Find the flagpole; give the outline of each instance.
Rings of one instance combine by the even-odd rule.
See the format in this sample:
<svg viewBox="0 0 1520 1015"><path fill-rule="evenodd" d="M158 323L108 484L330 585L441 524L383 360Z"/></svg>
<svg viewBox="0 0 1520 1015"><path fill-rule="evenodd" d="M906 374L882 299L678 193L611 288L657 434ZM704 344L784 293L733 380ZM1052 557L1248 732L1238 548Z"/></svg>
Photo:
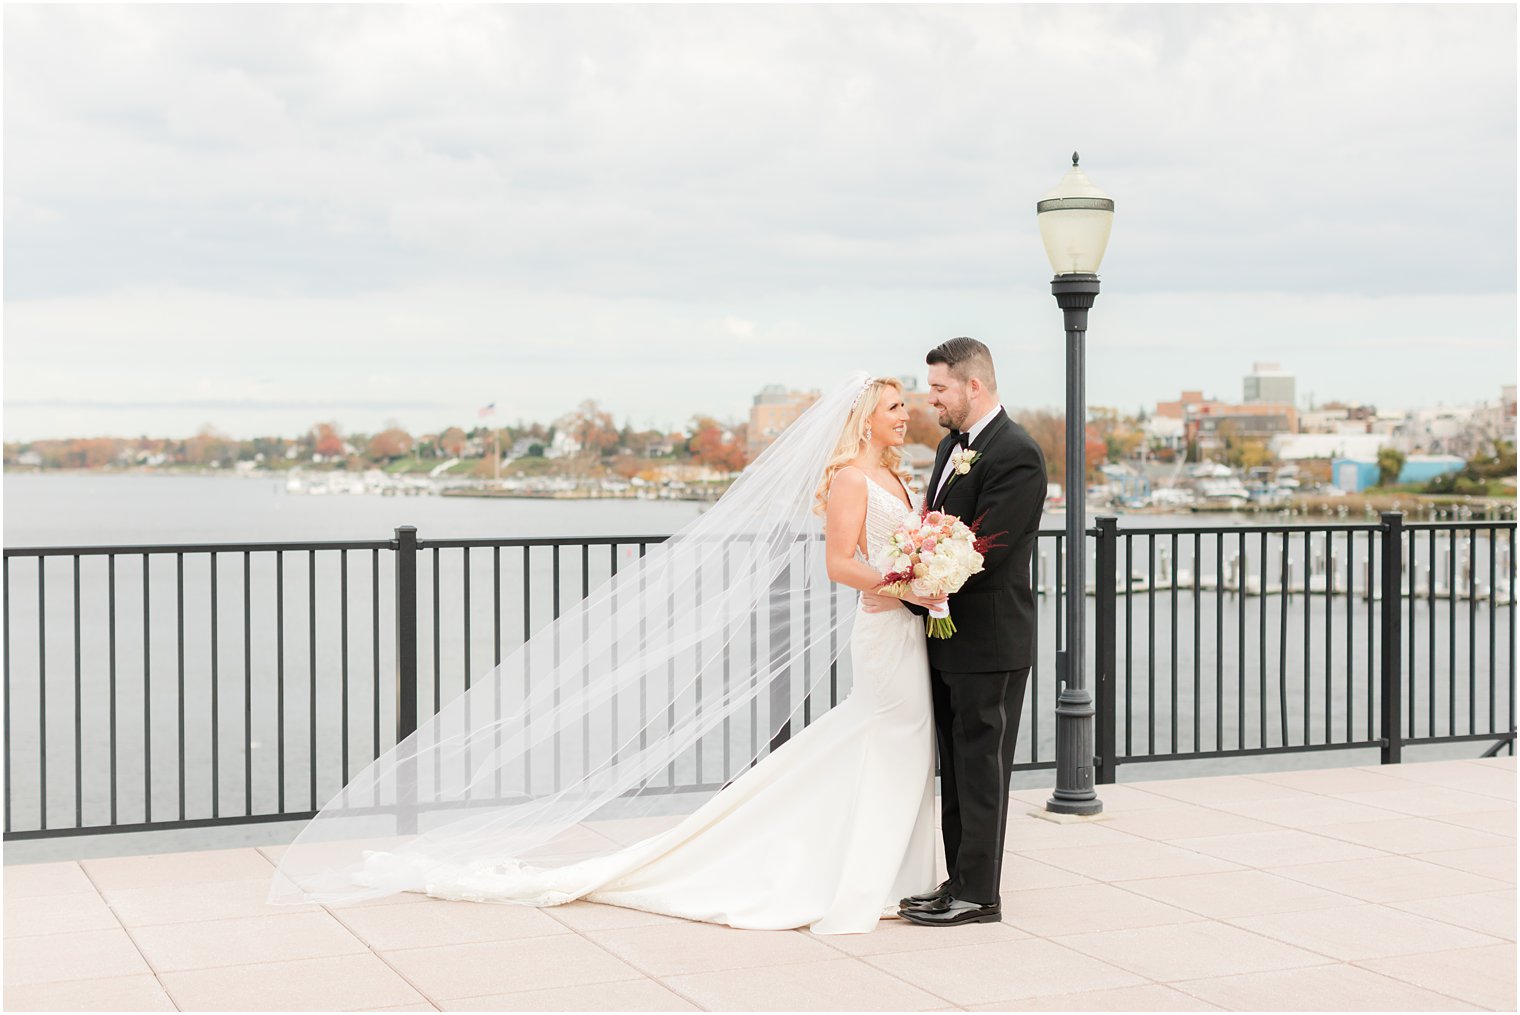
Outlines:
<svg viewBox="0 0 1520 1015"><path fill-rule="evenodd" d="M500 474L499 431L491 426L493 446L493 481L499 484ZM478 410L477 419L483 420L490 416L495 414L494 401Z"/></svg>

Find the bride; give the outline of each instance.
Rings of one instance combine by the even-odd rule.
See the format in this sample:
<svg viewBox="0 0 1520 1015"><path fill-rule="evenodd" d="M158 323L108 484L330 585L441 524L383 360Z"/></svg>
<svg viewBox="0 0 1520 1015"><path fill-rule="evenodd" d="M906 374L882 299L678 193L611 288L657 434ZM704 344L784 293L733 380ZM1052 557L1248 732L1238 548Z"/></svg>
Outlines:
<svg viewBox="0 0 1520 1015"><path fill-rule="evenodd" d="M861 933L934 882L934 734L924 627L906 608L865 613L855 592L875 590L883 569L870 563L892 532L917 509L900 455L908 414L899 381L860 374L820 398L754 462L714 507L624 570L563 615L338 792L283 855L271 892L271 902L346 902L410 890L441 898L547 906L580 899L749 929L809 928L819 934ZM838 663L847 661L854 680L846 698L809 722L811 710L837 691Z"/></svg>

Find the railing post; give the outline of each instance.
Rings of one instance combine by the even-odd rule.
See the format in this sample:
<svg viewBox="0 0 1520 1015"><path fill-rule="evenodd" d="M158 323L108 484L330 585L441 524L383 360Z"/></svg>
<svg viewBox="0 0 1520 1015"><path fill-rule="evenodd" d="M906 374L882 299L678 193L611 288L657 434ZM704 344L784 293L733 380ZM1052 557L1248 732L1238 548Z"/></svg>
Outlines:
<svg viewBox="0 0 1520 1015"><path fill-rule="evenodd" d="M1403 520L1400 512L1382 512L1381 517L1381 609L1380 613L1381 691L1381 763L1388 764L1400 762L1402 745L1401 722L1401 666L1402 546Z"/></svg>
<svg viewBox="0 0 1520 1015"><path fill-rule="evenodd" d="M787 720L776 727L770 742L770 751L774 752L789 740L791 729L789 717L791 712L791 668L785 664L791 653L790 633L791 628L790 563L782 568L770 587L770 663L772 674L769 696L770 720L773 724L783 717Z"/></svg>
<svg viewBox="0 0 1520 1015"><path fill-rule="evenodd" d="M418 659L417 654L417 530L415 526L401 526L396 529L395 592L397 742L400 743L417 730ZM416 762L414 754L397 772L397 834L415 834L417 830L415 806Z"/></svg>
<svg viewBox="0 0 1520 1015"><path fill-rule="evenodd" d="M397 662L397 743L417 730L417 556L418 542L416 526L401 526L396 529L395 596L395 619Z"/></svg>
<svg viewBox="0 0 1520 1015"><path fill-rule="evenodd" d="M1117 757L1116 732L1116 645L1117 517L1104 516L1096 519L1098 529L1095 566L1095 674L1094 689L1096 714L1095 719L1096 781L1099 785L1116 783Z"/></svg>

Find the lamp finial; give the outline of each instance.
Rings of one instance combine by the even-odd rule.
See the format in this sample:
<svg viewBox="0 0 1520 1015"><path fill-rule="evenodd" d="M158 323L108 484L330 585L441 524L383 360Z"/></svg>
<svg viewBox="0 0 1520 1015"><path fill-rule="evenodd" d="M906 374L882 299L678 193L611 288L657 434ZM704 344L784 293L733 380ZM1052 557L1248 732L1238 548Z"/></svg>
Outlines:
<svg viewBox="0 0 1520 1015"><path fill-rule="evenodd" d="M1074 151L1072 157L1072 161L1073 167L1077 166L1079 161L1079 157L1078 153Z"/></svg>

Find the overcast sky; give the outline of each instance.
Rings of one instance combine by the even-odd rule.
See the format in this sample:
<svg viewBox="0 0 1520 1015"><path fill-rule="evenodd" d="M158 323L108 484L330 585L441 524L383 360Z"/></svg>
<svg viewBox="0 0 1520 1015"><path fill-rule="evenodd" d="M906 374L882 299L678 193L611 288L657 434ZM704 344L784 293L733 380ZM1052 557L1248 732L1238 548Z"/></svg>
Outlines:
<svg viewBox="0 0 1520 1015"><path fill-rule="evenodd" d="M1033 207L1079 151L1089 175L1118 205L1090 335L1088 400L1132 410L1191 388L1235 400L1253 360L1271 360L1297 375L1301 400L1353 399L1390 407L1492 400L1516 374L1516 11L1508 6L745 7L7 6L4 27L4 434L7 440L102 434L189 435L205 422L238 436L300 432L319 419L369 431L392 419L415 432L472 419L493 400L501 420L550 419L592 397L637 426L678 424L699 410L740 419L760 385L828 386L850 369L923 375L923 352L946 337L969 333L993 346L1005 402L1016 411L1063 402L1063 341Z"/></svg>

